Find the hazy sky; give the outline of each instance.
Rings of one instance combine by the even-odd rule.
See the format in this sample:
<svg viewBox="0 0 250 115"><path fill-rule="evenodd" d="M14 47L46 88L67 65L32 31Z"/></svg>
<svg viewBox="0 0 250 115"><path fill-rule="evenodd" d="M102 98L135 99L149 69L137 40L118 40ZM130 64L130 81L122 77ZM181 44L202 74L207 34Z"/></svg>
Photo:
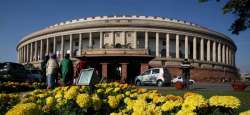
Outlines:
<svg viewBox="0 0 250 115"><path fill-rule="evenodd" d="M0 62L7 61L16 61L16 46L18 42L24 36L30 33L46 27L63 21L75 19L92 16L111 15L135 15L158 16L172 18L189 21L194 23L225 34L233 39L238 47L237 54L236 62L238 67L244 72L246 71L250 72L250 30L245 31L238 35L232 35L230 31L228 31L230 25L235 18L233 15L224 15L221 9L227 0L224 0L224 2L214 2L217 0L211 0L211 2L201 4L197 2L199 0L1 0L0 3Z"/></svg>

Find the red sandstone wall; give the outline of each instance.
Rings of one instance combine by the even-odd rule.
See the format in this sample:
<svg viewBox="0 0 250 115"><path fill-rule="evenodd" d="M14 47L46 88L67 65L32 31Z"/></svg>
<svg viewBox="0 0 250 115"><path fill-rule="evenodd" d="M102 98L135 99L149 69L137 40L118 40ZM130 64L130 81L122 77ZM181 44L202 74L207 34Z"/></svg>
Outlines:
<svg viewBox="0 0 250 115"><path fill-rule="evenodd" d="M207 69L197 68L193 68L191 71L191 79L194 79L195 81L202 82L222 82L222 78L223 79L230 81L237 79L238 79L238 75L236 71L232 71L226 70L227 71L216 69ZM178 67L168 67L169 72L171 73L172 77L176 77L176 76L181 74L181 69Z"/></svg>

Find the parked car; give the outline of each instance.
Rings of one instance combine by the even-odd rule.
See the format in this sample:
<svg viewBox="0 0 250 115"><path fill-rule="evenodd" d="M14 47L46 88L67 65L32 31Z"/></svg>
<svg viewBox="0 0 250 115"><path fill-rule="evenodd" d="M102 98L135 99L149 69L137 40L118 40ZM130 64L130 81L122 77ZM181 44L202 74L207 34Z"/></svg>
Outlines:
<svg viewBox="0 0 250 115"><path fill-rule="evenodd" d="M30 69L32 70L27 70L27 74L29 81L35 82L33 81L37 82L40 82L42 78L41 71L36 69Z"/></svg>
<svg viewBox="0 0 250 115"><path fill-rule="evenodd" d="M0 82L9 81L15 81L19 82L26 81L27 79L27 73L23 65L17 63L9 62L3 62L5 63L0 63Z"/></svg>
<svg viewBox="0 0 250 115"><path fill-rule="evenodd" d="M172 80L170 81L173 83L179 82L183 82L183 80L182 76L178 76ZM191 84L195 84L197 82L193 81L195 80L189 79L189 81Z"/></svg>
<svg viewBox="0 0 250 115"><path fill-rule="evenodd" d="M156 85L160 87L164 85L171 85L171 76L167 69L168 68L152 68L145 71L145 72L135 78L135 84L139 86L140 85L149 84Z"/></svg>

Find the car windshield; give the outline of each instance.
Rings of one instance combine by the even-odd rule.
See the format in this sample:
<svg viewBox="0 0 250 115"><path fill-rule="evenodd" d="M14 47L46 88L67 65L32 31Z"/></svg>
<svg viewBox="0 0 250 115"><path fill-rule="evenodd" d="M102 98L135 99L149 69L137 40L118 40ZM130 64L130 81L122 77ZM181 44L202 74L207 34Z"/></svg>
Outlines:
<svg viewBox="0 0 250 115"><path fill-rule="evenodd" d="M152 74L158 74L159 73L159 69L153 69L152 72Z"/></svg>
<svg viewBox="0 0 250 115"><path fill-rule="evenodd" d="M150 74L150 70L148 70L146 71L141 75L149 75Z"/></svg>

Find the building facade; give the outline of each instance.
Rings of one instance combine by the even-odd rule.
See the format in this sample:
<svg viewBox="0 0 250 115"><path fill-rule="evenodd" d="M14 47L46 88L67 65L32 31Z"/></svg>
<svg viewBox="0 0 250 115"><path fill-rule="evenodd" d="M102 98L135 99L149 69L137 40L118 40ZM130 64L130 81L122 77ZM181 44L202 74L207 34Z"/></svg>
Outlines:
<svg viewBox="0 0 250 115"><path fill-rule="evenodd" d="M237 48L234 42L228 37L222 34L189 22L159 17L147 16L97 16L63 22L32 33L26 36L18 43L17 47L18 61L23 64L31 63L37 66L42 60L44 56L50 53L56 54L59 60L63 58L64 54L68 53L73 60L80 59L88 60L87 61L89 65L98 69L100 75L108 79L123 80L130 82L132 82L134 77L149 67L167 67L173 77L178 75L182 72L179 68L182 60L186 58L191 61L193 68L191 71L191 77L196 80L201 81L219 81L222 79L236 79L238 74L235 64L235 56ZM121 73L115 73L116 69Z"/></svg>

